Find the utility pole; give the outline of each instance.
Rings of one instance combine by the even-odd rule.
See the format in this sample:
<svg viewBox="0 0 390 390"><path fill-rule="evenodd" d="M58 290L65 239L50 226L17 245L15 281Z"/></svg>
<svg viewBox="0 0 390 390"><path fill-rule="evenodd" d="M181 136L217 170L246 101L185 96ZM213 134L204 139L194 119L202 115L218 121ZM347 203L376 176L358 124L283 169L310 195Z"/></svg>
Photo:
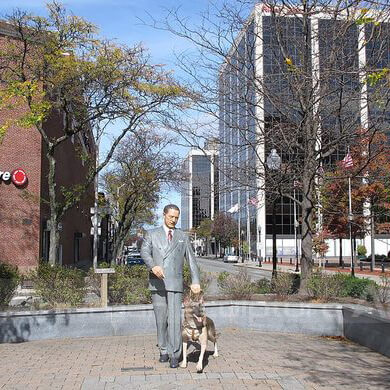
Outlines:
<svg viewBox="0 0 390 390"><path fill-rule="evenodd" d="M95 270L97 268L98 258L98 239L99 241L98 232L98 196L99 180L99 176L97 172L99 164L99 153L100 141L100 137L98 134L96 144L96 148L95 167L96 171L94 187L94 203L93 226L93 266Z"/></svg>

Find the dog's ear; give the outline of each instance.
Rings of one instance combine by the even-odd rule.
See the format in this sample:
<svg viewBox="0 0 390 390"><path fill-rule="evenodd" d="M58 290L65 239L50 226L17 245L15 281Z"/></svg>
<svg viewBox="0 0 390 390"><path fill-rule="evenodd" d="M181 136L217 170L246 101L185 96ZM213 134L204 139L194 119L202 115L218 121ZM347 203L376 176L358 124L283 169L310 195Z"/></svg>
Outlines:
<svg viewBox="0 0 390 390"><path fill-rule="evenodd" d="M186 305L190 302L190 297L187 295L185 295L183 300L183 304Z"/></svg>

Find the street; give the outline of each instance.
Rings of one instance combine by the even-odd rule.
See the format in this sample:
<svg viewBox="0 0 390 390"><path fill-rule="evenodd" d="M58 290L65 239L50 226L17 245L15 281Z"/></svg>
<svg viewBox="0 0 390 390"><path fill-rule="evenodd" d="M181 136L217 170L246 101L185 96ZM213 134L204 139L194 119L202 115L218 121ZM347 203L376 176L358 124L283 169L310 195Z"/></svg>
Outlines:
<svg viewBox="0 0 390 390"><path fill-rule="evenodd" d="M211 258L197 257L198 263L202 271L211 273L213 277L213 281L207 291L208 294L213 295L218 294L217 278L219 273L225 271L232 273L238 273L242 267L238 267L231 263L224 263L221 258ZM252 281L257 280L263 278L271 279L272 272L259 269L247 268L247 271L250 276Z"/></svg>

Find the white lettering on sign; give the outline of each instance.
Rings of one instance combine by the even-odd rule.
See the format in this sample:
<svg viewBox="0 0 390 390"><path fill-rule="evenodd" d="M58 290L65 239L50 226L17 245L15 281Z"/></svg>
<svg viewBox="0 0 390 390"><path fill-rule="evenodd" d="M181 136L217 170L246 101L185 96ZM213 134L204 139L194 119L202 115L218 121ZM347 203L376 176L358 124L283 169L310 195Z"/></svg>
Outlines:
<svg viewBox="0 0 390 390"><path fill-rule="evenodd" d="M23 169L19 168L11 172L7 171L0 171L0 182L8 182L11 180L15 186L20 187L27 183L27 177L26 173Z"/></svg>

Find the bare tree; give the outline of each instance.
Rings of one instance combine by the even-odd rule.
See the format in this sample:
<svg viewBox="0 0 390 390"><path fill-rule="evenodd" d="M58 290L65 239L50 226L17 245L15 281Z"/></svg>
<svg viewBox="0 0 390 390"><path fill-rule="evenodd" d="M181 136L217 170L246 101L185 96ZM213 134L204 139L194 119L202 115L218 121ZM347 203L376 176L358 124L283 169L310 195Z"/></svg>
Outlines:
<svg viewBox="0 0 390 390"><path fill-rule="evenodd" d="M105 187L113 200L116 208L116 221L117 225L112 257L114 261L122 250L125 241L134 228L147 223L152 224L154 215L153 211L157 205L163 190L169 188L177 188L183 180L184 176L181 167L182 160L174 153L167 151L167 147L174 141L166 135L160 135L148 129L140 129L136 133L127 136L114 155L113 162L114 166L105 174Z"/></svg>
<svg viewBox="0 0 390 390"><path fill-rule="evenodd" d="M172 10L163 21L152 20L149 24L168 31L193 43L196 52L178 54L178 62L196 99L193 108L200 115L190 115L175 128L188 143L202 147L202 140L212 135L219 137L220 145L219 159L221 200L223 206L224 193L232 197L234 203L246 204L240 197L240 191L258 198L259 203L257 212L258 224L265 230L265 213L259 212L269 198L280 197L280 210L285 202L296 202L301 210L302 256L302 292L313 265L312 240L314 232L322 228L316 225L319 199L318 186L324 169L344 157L347 146L352 145L358 132L371 139L378 130L388 129L389 95L388 83L389 23L390 9L388 1L376 2L311 0L291 1L266 1L255 5L253 1L240 0L210 3L210 7L201 16L201 22L196 25L180 14L180 10ZM283 160L278 174L274 174L267 165L267 156L275 148ZM294 180L300 183L299 196L294 200L292 193Z"/></svg>

